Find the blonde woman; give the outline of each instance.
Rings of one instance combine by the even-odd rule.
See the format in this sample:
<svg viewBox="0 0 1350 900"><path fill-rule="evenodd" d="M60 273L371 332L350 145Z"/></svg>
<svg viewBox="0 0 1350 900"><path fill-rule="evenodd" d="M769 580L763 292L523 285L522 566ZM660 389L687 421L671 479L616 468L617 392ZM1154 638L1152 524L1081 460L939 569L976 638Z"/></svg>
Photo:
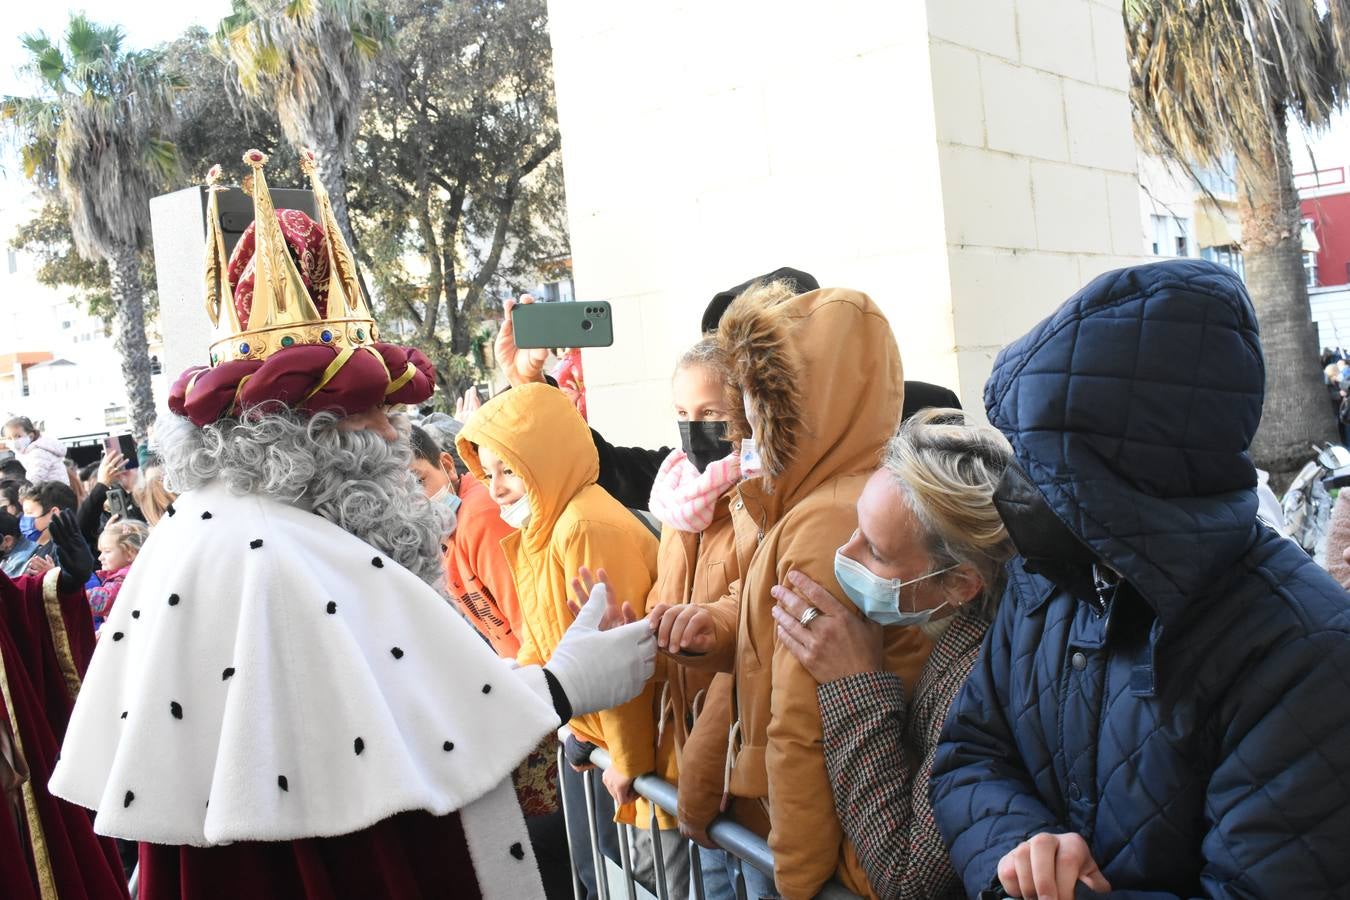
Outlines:
<svg viewBox="0 0 1350 900"><path fill-rule="evenodd" d="M906 421L886 448L881 468L870 478L857 503L859 529L837 552L835 574L849 600L866 618L802 574L791 572L787 584L773 588L778 639L817 680L826 761L838 816L878 898L936 898L965 896L934 821L928 794L929 774L947 712L975 663L1004 583L1004 563L1014 552L991 497L1012 456L1008 442L992 426L968 424L960 411L929 409ZM883 652L883 625L912 625L922 630L935 645L915 685L886 670Z"/></svg>
<svg viewBox="0 0 1350 900"><path fill-rule="evenodd" d="M157 461L151 461L141 468L141 475L136 487L133 491L133 498L149 526L153 527L166 514L176 498L175 494L169 491L164 484L162 464Z"/></svg>

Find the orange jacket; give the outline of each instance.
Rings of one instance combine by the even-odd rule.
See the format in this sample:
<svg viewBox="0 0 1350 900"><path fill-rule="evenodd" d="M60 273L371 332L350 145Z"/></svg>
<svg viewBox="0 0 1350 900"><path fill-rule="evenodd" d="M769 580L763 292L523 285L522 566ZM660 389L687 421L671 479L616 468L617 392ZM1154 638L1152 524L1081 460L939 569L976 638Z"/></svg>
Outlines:
<svg viewBox="0 0 1350 900"><path fill-rule="evenodd" d="M656 574L657 540L634 515L596 484L599 458L588 428L564 393L545 385L526 385L498 395L478 410L458 435L457 444L461 457L476 477L483 477L477 446L488 446L526 483L531 509L531 521L502 541L502 549L513 570L521 612L521 648L516 658L521 665L545 664L574 618L567 603L574 598L569 584L580 566L605 569L617 596L643 608ZM613 709L574 718L570 725L579 738L607 748L617 770L633 776L655 771L655 684L650 684L637 698ZM630 824L637 822L638 811L630 804L620 808L617 820ZM645 801L640 824L647 825Z"/></svg>
<svg viewBox="0 0 1350 900"><path fill-rule="evenodd" d="M739 572L734 549L728 496L718 501L712 523L701 533L682 532L669 526L663 527L658 555L658 577L647 601L648 610L661 603L673 605L714 603L727 595ZM686 767L683 750L697 719L708 700L715 673L703 667L691 668L666 655L658 656L657 678L663 682L659 707L657 770L669 782L684 785L682 774ZM711 777L691 776L690 784L715 785L715 792L704 790L701 805L711 804L714 811L721 795L722 756L699 760Z"/></svg>
<svg viewBox="0 0 1350 900"><path fill-rule="evenodd" d="M516 531L501 518L498 507L483 484L467 472L460 479L457 493L461 500L456 529L448 545L445 556L448 591L455 603L501 657L514 659L520 650L521 612L510 565L501 547L502 540Z"/></svg>
<svg viewBox="0 0 1350 900"><path fill-rule="evenodd" d="M749 297L734 301L719 325L719 339L729 352L755 428L766 476L741 483L731 511L741 575L736 591L710 608L718 625L719 650L706 659L715 666L734 652L735 676L731 713L739 726L730 781L737 817L750 828L764 828L774 856L776 886L786 900L813 897L836 872L849 889L867 896L871 887L837 820L822 748L822 726L814 679L777 640L770 590L796 568L843 598L832 569L836 549L847 541L857 525L855 503L901 418L903 381L899 352L887 320L868 296L844 289L822 289L781 301L756 303ZM932 646L917 628L892 627L885 634L886 664L908 684L915 684Z"/></svg>

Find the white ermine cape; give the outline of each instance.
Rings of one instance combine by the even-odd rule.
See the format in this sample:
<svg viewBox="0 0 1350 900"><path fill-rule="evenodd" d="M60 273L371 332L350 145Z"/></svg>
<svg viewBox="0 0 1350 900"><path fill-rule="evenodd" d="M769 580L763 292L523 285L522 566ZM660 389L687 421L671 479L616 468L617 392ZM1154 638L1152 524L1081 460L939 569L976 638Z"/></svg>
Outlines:
<svg viewBox="0 0 1350 900"><path fill-rule="evenodd" d="M514 768L558 723L540 669L511 670L431 587L400 565L320 516L269 499L236 495L215 483L180 497L149 538L115 602L82 687L51 784L53 794L97 812L95 830L104 835L163 844L207 846L239 841L278 841L353 833L403 811L460 812L481 886L502 896L539 895L537 870L503 852L510 845L531 846L509 781Z"/></svg>

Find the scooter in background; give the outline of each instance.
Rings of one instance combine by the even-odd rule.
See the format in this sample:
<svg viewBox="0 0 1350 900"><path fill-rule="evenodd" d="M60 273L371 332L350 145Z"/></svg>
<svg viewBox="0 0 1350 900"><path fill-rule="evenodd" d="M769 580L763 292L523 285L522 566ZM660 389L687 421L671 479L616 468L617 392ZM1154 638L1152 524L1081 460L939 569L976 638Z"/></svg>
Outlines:
<svg viewBox="0 0 1350 900"><path fill-rule="evenodd" d="M1326 567L1325 550L1327 533L1334 500L1331 490L1350 485L1350 449L1327 442L1319 447L1315 456L1298 473L1280 501L1288 535L1321 566Z"/></svg>

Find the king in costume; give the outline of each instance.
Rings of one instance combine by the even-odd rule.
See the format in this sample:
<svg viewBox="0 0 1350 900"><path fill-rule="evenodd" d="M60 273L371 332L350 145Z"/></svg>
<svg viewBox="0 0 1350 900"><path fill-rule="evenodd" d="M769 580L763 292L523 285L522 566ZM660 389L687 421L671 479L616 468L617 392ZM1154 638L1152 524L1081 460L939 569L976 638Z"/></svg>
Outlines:
<svg viewBox="0 0 1350 900"><path fill-rule="evenodd" d="M216 328L207 365L184 372L170 394L171 419L159 423L156 446L178 499L152 533L126 581L91 662L51 784L52 793L95 811L97 833L141 842L141 898L325 898L539 897L544 894L511 779L514 768L548 734L577 712L605 708L636 695L654 666L654 647L644 622L603 632L596 628L605 599L594 596L546 666L514 668L498 658L432 587L441 581L442 514L425 499L409 472L408 424L390 408L427 399L435 386L432 366L420 352L381 341L310 153L303 161L314 189L318 222L297 210L274 210L263 172L265 154L250 150L255 220L227 260L216 207L218 167L208 176L207 310Z"/></svg>

